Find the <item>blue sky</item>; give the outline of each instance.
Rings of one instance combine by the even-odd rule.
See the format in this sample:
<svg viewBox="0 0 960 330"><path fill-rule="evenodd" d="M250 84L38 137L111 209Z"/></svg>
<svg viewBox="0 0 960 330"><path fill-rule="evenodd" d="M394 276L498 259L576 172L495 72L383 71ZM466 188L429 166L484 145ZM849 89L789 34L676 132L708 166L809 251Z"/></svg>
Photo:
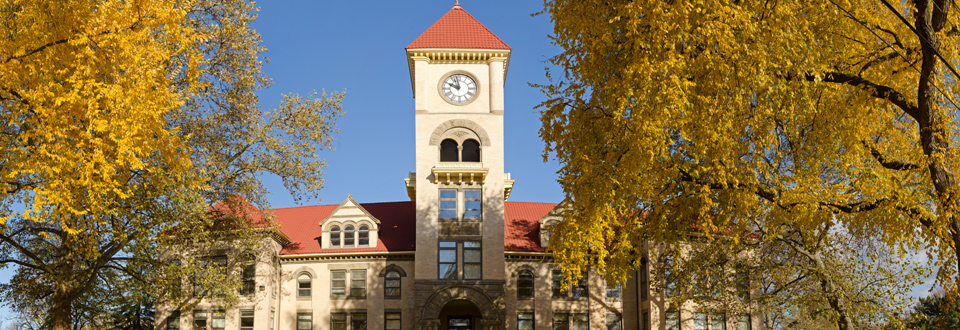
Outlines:
<svg viewBox="0 0 960 330"><path fill-rule="evenodd" d="M273 79L274 85L258 94L264 110L277 106L283 93L310 94L314 91L346 91L346 97L342 105L346 113L339 121L335 150L320 153L329 166L325 169L326 186L319 192L320 200L305 200L302 205L339 204L351 193L358 202L408 201L403 180L415 168L414 103L404 48L454 6L454 0L419 0L415 1L263 1L255 27L260 33L270 61L262 70ZM560 51L550 43L551 24L547 16L530 17L542 9L542 1L463 0L460 5L512 48L505 89L505 168L516 182L510 201L560 202L563 193L556 181L559 165L555 162L544 163L542 157L543 144L538 135L540 124L535 106L543 99L542 94L527 83L545 83L545 59ZM265 178L271 193L270 201L272 208L298 206L277 179L269 176ZM13 316L7 307L0 307L0 328ZM8 282L13 270L8 268L0 270L0 282Z"/></svg>
<svg viewBox="0 0 960 330"><path fill-rule="evenodd" d="M281 93L309 94L312 90L347 91L343 106L346 113L338 123L340 132L335 143L336 151L321 153L328 166L325 171L326 186L320 191L321 204L339 204L351 193L360 203L409 200L402 180L415 168L414 103L404 48L454 6L454 0L432 0L428 1L277 1L263 2L256 28L261 34L271 62L264 66L264 71L274 79L274 86L260 94L262 104L271 108L277 104ZM543 163L543 143L538 136L539 116L534 107L544 99L543 94L527 83L545 83L545 59L560 51L550 43L551 24L548 16L530 16L542 8L541 1L487 1L463 0L460 6L513 48L505 89L505 168L517 182L510 201L560 202L563 193L556 181L558 166L556 162ZM296 205L278 182L270 181L272 207L287 207ZM303 204L316 204L315 200Z"/></svg>

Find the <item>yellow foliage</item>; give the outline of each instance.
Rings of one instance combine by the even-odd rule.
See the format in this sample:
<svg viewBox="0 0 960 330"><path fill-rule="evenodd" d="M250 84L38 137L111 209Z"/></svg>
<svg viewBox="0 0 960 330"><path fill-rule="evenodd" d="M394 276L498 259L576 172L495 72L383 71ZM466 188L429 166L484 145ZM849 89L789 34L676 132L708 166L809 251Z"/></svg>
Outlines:
<svg viewBox="0 0 960 330"><path fill-rule="evenodd" d="M694 230L711 236L743 232L759 216L773 233L782 225L811 229L835 220L854 237L866 237L899 249L932 249L944 263L939 279L951 282L957 279L957 257L960 233L954 172L958 165L957 139L958 79L945 65L956 66L960 57L960 15L944 1L890 1L896 12L877 0L762 1L547 1L544 12L554 20L555 43L565 50L550 60L564 75L541 88L549 100L541 104L545 158L554 154L562 165L560 182L572 205L570 220L557 226L552 247L564 269L595 261L602 272L621 280L638 265L644 240L678 241ZM902 14L937 50L926 45L897 15ZM944 63L934 55L938 53L951 63Z"/></svg>

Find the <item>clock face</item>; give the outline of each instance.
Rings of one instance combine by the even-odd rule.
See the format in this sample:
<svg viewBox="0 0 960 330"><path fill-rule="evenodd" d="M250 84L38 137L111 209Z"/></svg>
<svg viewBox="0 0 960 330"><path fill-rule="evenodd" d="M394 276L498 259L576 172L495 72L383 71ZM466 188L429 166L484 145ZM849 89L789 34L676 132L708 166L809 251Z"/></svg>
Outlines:
<svg viewBox="0 0 960 330"><path fill-rule="evenodd" d="M476 96L477 88L476 82L470 76L463 74L454 74L447 77L442 83L441 91L444 97L451 102L458 104L466 103L473 99Z"/></svg>

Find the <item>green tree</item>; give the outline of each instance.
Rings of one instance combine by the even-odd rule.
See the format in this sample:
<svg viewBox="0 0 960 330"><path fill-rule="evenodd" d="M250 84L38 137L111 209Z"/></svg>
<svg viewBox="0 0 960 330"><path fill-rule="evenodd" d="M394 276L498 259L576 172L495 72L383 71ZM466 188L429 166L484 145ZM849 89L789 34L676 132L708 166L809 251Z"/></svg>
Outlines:
<svg viewBox="0 0 960 330"><path fill-rule="evenodd" d="M269 216L258 213L230 212L230 222L209 207L223 200L234 210L247 210L248 203L237 203L235 196L243 196L255 205L265 206L266 191L258 175L275 173L296 196L315 197L322 184L323 163L317 152L330 148L343 94L302 97L289 94L278 107L263 114L255 93L271 83L261 72L263 46L250 24L256 17L254 3L245 0L139 1L110 0L92 1L13 0L0 3L0 105L0 265L17 267L13 281L0 286L4 302L53 329L80 328L78 315L106 315L126 297L134 299L144 291L164 295L180 289L159 275L171 264L160 252L170 244L210 245L228 231L239 247L255 247L258 232L242 230L253 226L271 227ZM224 293L226 301L236 296L237 281L210 281L210 288ZM192 261L177 270L192 275L206 270Z"/></svg>
<svg viewBox="0 0 960 330"><path fill-rule="evenodd" d="M956 329L960 328L960 303L955 295L952 297L942 292L923 298L919 298L918 304L914 306L913 313L907 321L907 329L927 330L942 329Z"/></svg>
<svg viewBox="0 0 960 330"><path fill-rule="evenodd" d="M701 228L708 235L749 230L749 220L768 213L764 229L771 238L794 228L810 233L829 222L855 239L869 239L901 255L907 251L929 251L932 260L942 260L937 277L948 286L957 281L960 250L960 217L955 172L958 167L957 120L960 89L954 70L960 57L960 18L949 0L886 1L880 0L754 1L546 0L544 13L554 22L554 42L564 50L549 61L559 68L549 85L540 86L548 100L541 104L541 136L546 143L545 158L555 154L561 165L559 182L573 205L567 221L556 225L552 245L556 260L566 269L593 261L601 271L620 279L638 266L644 240L667 242L683 240L690 228Z"/></svg>

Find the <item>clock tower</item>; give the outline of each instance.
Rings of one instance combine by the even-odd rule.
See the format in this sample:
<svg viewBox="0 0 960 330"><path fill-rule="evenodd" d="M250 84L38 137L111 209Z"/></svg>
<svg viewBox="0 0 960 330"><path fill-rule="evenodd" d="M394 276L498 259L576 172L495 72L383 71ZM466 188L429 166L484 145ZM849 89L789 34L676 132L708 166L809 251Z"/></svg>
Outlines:
<svg viewBox="0 0 960 330"><path fill-rule="evenodd" d="M447 329L457 322L470 322L470 329L500 329L504 323L504 285L506 280L504 254L504 203L514 184L504 169L504 141L503 137L504 85L511 48L457 4L410 44L406 48L415 105L416 170L405 181L408 193L416 206L416 238L415 275L417 322L420 329Z"/></svg>

